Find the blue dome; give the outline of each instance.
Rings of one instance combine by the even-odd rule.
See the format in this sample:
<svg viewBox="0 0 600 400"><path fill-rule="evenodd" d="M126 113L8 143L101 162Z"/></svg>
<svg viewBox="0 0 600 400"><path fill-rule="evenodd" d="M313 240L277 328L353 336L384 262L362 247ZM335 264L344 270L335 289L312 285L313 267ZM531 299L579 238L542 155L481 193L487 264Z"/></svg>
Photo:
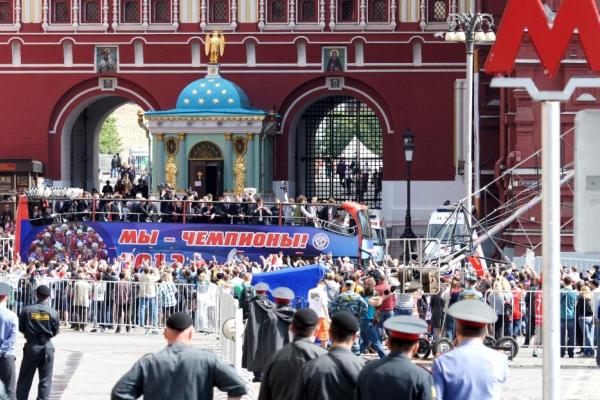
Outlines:
<svg viewBox="0 0 600 400"><path fill-rule="evenodd" d="M241 88L232 82L218 76L209 76L193 82L186 86L179 95L176 105L176 110L200 112L231 111L235 109L250 109L249 101L247 96Z"/></svg>

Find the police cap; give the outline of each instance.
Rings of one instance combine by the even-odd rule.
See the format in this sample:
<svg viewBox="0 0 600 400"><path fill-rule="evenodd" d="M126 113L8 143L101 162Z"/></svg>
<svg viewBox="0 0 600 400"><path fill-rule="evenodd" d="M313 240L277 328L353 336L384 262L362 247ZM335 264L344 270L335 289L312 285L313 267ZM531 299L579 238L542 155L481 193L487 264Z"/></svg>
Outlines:
<svg viewBox="0 0 600 400"><path fill-rule="evenodd" d="M4 296L8 295L12 292L12 288L9 284L4 282L0 282L0 296Z"/></svg>
<svg viewBox="0 0 600 400"><path fill-rule="evenodd" d="M342 311L337 313L332 317L331 322L331 327L336 327L344 331L349 332L358 332L359 328L359 324L357 319L354 315L346 311Z"/></svg>
<svg viewBox="0 0 600 400"><path fill-rule="evenodd" d="M272 291L272 294L276 301L281 301L285 302L285 301L289 302L295 298L295 296L294 292L290 289L286 287L278 287Z"/></svg>
<svg viewBox="0 0 600 400"><path fill-rule="evenodd" d="M408 341L417 341L420 335L428 330L428 324L422 319L412 316L397 316L387 319L384 323L384 328L390 330L390 337Z"/></svg>
<svg viewBox="0 0 600 400"><path fill-rule="evenodd" d="M466 276L466 281L471 282L477 282L477 280L476 276L470 274Z"/></svg>
<svg viewBox="0 0 600 400"><path fill-rule="evenodd" d="M463 325L478 328L483 328L488 324L496 322L497 316L493 308L481 301L477 300L461 300L449 307L447 313L456 320Z"/></svg>
<svg viewBox="0 0 600 400"><path fill-rule="evenodd" d="M264 293L268 291L269 290L269 286L267 283L263 282L260 282L255 285L254 286L255 291L258 292Z"/></svg>
<svg viewBox="0 0 600 400"><path fill-rule="evenodd" d="M183 312L178 312L173 314L167 319L166 324L167 327L173 330L181 332L192 326L193 322L192 318L187 313Z"/></svg>
<svg viewBox="0 0 600 400"><path fill-rule="evenodd" d="M316 326L319 322L319 318L315 311L309 308L303 308L296 311L293 317L292 323L297 326Z"/></svg>
<svg viewBox="0 0 600 400"><path fill-rule="evenodd" d="M36 290L36 294L41 297L49 297L51 294L50 289L45 285L39 285Z"/></svg>

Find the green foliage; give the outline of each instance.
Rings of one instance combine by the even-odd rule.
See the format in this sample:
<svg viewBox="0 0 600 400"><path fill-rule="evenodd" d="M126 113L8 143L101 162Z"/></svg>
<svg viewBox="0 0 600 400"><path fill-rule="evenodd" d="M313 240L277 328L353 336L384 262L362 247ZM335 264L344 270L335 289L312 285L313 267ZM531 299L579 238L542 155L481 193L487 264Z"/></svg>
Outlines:
<svg viewBox="0 0 600 400"><path fill-rule="evenodd" d="M115 154L120 152L122 148L121 140L118 133L116 125L116 118L112 117L108 117L104 122L101 129L99 141L100 154Z"/></svg>

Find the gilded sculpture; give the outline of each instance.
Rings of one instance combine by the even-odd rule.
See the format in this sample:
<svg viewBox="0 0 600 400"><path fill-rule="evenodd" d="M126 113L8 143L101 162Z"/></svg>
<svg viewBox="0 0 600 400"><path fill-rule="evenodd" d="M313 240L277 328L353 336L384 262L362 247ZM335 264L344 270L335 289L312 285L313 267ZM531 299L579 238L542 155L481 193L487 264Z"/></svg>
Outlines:
<svg viewBox="0 0 600 400"><path fill-rule="evenodd" d="M237 194L243 194L246 184L245 179L245 175L246 169L244 157L238 155L235 163L233 168L234 180L234 192Z"/></svg>
<svg viewBox="0 0 600 400"><path fill-rule="evenodd" d="M176 187L176 183L177 169L176 161L174 156L169 156L165 165L165 170L166 180L167 184L174 188Z"/></svg>
<svg viewBox="0 0 600 400"><path fill-rule="evenodd" d="M210 34L206 34L205 45L205 53L209 58L209 64L218 64L219 58L223 56L224 53L225 43L224 35L215 30Z"/></svg>

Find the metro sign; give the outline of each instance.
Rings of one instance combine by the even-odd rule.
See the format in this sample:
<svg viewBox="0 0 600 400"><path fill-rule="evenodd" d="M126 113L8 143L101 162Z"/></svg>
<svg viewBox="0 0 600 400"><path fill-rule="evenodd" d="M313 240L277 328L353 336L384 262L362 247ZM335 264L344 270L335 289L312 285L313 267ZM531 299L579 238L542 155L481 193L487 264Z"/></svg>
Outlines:
<svg viewBox="0 0 600 400"><path fill-rule="evenodd" d="M595 0L563 0L552 25L548 20L541 0L509 0L499 27L496 41L487 59L484 70L491 74L510 74L514 68L515 62L525 29L526 29L544 68L551 77L556 75L575 29L578 29L579 39L587 58L591 71L600 72L600 17Z"/></svg>

